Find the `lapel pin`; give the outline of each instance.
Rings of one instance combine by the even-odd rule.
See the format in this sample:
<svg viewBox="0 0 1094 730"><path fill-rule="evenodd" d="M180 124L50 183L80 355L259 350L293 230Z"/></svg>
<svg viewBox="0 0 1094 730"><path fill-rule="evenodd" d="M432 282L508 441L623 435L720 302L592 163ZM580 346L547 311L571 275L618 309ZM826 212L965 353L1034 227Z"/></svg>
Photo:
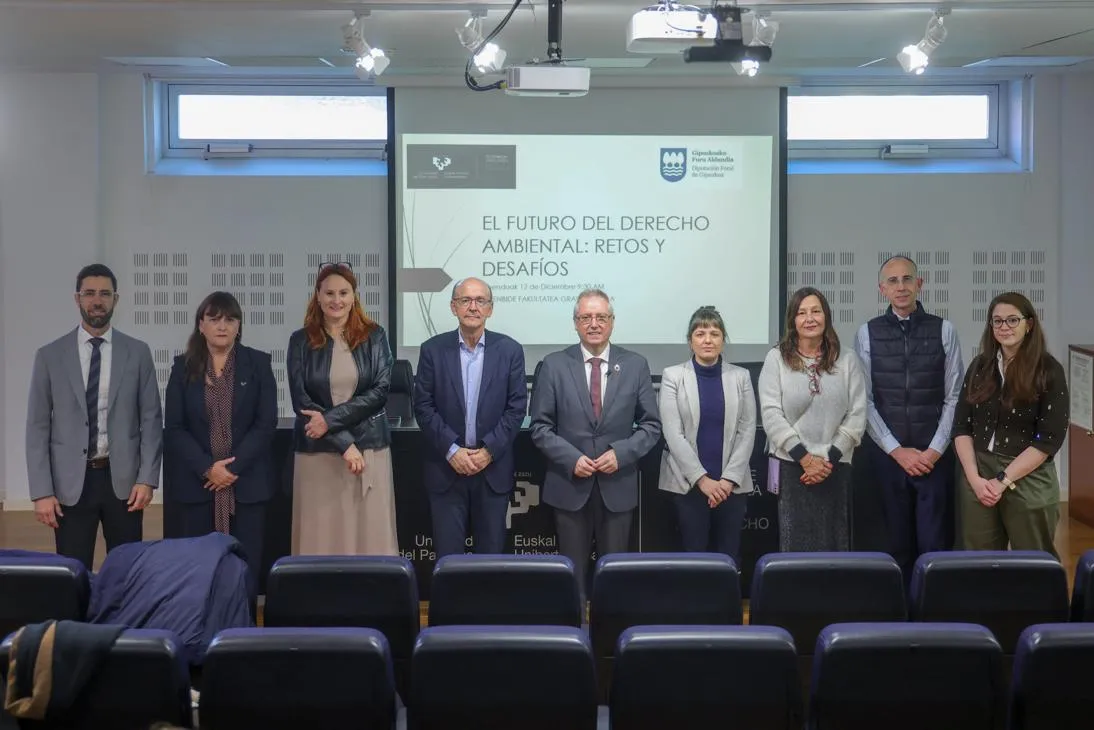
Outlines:
<svg viewBox="0 0 1094 730"><path fill-rule="evenodd" d="M613 368L614 372L618 373L619 371L620 373L620 368L619 364L615 364Z"/></svg>

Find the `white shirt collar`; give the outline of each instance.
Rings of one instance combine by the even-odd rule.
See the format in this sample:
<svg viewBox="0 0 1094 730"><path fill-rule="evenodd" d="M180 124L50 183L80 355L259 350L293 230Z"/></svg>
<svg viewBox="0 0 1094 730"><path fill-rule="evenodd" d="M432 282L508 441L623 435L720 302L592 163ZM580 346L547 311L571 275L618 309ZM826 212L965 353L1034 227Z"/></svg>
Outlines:
<svg viewBox="0 0 1094 730"><path fill-rule="evenodd" d="M583 344L580 346L582 357L582 361L587 364L591 358L594 357L586 348ZM599 356L606 364L610 359L610 343L605 346L605 348Z"/></svg>
<svg viewBox="0 0 1094 730"><path fill-rule="evenodd" d="M81 325L77 327L78 337L78 342L81 346L89 343L93 336ZM113 329L111 325L101 336L107 345L112 342Z"/></svg>

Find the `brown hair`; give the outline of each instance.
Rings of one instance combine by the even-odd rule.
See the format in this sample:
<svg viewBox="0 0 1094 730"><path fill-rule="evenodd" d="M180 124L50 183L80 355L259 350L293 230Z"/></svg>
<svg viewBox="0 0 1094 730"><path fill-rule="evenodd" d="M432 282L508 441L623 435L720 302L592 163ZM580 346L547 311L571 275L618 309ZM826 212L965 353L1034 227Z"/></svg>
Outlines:
<svg viewBox="0 0 1094 730"><path fill-rule="evenodd" d="M304 327L310 348L317 349L324 347L329 337L323 325L323 315L318 300L318 294L323 282L332 275L339 275L349 283L354 293L354 303L344 330L343 336L349 348L353 349L368 339L377 324L364 313L357 290L357 280L349 266L341 264L322 267L317 276L314 290L305 314Z"/></svg>
<svg viewBox="0 0 1094 730"><path fill-rule="evenodd" d="M199 329L200 322L207 316L214 317L222 316L241 322L235 341L241 340L243 328L241 306L235 296L228 292L216 291L207 296L199 305L196 311L194 327L188 341L185 357L185 370L188 381L196 382L204 379L208 364L209 352L206 339Z"/></svg>
<svg viewBox="0 0 1094 730"><path fill-rule="evenodd" d="M783 360L793 370L803 370L802 359L798 350L798 336L795 320L802 303L808 296L816 296L821 304L825 319L825 329L822 337L820 359L817 367L824 372L832 372L840 353L840 341L833 324L830 306L825 296L818 290L812 287L802 287L793 294L787 306L784 327L784 334L778 345Z"/></svg>
<svg viewBox="0 0 1094 730"><path fill-rule="evenodd" d="M994 395L998 387L997 378L997 359L1001 346L995 339L991 322L996 307L1001 304L1008 304L1017 308L1027 323L1027 331L1012 362L1008 365L1002 395L1002 404L1010 409L1017 404L1028 404L1036 401L1041 393L1045 390L1049 357L1043 332L1035 310L1028 298L1017 292L1005 292L995 297L988 308L987 318L980 343L980 353L975 362L975 367L969 382L967 401L973 404L983 403Z"/></svg>
<svg viewBox="0 0 1094 730"><path fill-rule="evenodd" d="M688 338L689 343L696 329L703 327L711 327L719 329L725 341L728 339L727 331L722 317L713 305L704 305L695 311L691 317L688 327Z"/></svg>

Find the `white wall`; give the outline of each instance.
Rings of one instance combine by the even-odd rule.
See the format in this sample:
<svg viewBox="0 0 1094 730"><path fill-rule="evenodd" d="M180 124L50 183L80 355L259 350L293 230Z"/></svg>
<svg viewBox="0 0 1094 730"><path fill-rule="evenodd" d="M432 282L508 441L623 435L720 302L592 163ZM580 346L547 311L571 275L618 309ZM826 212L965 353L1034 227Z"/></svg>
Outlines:
<svg viewBox="0 0 1094 730"><path fill-rule="evenodd" d="M985 307L993 289L1032 289L1024 271L1007 257L1006 265L977 264L973 252L1046 252L1045 282L1036 288L1044 290L1045 302L1036 304L1043 309L1051 348L1059 357L1067 351L1059 336L1058 268L1060 240L1059 82L1050 76L1037 82L1033 107L1034 166L1031 172L996 174L910 174L790 175L788 197L788 251L791 255L791 275L795 270L793 254L816 251L854 252L853 281L820 289L853 290L855 317L837 324L842 339L849 340L864 319L879 309L876 274L882 257L889 252L908 251L927 272L922 300L926 309L938 312L955 322L968 364L981 335L985 318L974 310ZM990 271L986 287L972 285L972 274L977 269ZM973 292L987 288L987 301L977 301ZM838 261L828 268L848 269ZM995 273L1006 281L990 281Z"/></svg>
<svg viewBox="0 0 1094 730"><path fill-rule="evenodd" d="M0 473L5 477L0 489L6 509L29 509L24 450L26 396L35 349L79 324L72 294L78 269L100 258L118 274L121 297L114 322L120 328L150 343L157 354L162 389L173 353L184 346L199 298L213 289L209 272L211 252L278 252L286 254L284 326L245 327L245 342L267 350L284 346L288 332L301 325L308 289L307 274L299 272L307 252L386 251L386 178L339 177L160 177L144 174L143 135L143 78L135 74L92 75L0 74L0 278L3 300L0 322L1 359ZM178 309L185 315L184 324L138 326L134 320L133 252L189 252L192 263L188 298Z"/></svg>
<svg viewBox="0 0 1094 730"><path fill-rule="evenodd" d="M93 74L66 74L0 73L0 297L0 338L3 348L0 364L0 409L2 413L0 463L6 506L26 506L27 495L24 444L27 386L36 348L77 326L78 312L73 296L78 268L95 260L100 254L99 203L99 113L98 78Z"/></svg>
<svg viewBox="0 0 1094 730"><path fill-rule="evenodd" d="M123 292L118 326L133 316L125 291L133 251L198 252L207 257L212 250L269 251L361 248L363 234L386 216L385 180L373 178L246 178L156 177L143 174L143 83L139 76L0 74L0 383L0 469L7 508L28 508L23 439L27 385L35 348L77 325L72 279L80 266L101 256L119 270ZM1055 259L1045 309L1052 323L1048 332L1053 351L1062 356L1068 342L1094 342L1094 248L1090 239L1094 224L1094 77L1045 78L1035 84L1035 168L1027 174L971 175L791 176L789 188L789 243L791 252L900 249L951 253L955 261L975 250L1051 250ZM962 282L950 281L950 310L968 312L973 303ZM872 296L873 282L859 280L872 268L862 261L855 265L855 295ZM174 324L163 332L136 331L137 336L179 338L189 328ZM207 270L194 274L194 290L210 290ZM960 332L968 353L979 333L963 325ZM840 334L849 335L854 324L845 323ZM288 318L302 316L286 304Z"/></svg>
<svg viewBox="0 0 1094 730"><path fill-rule="evenodd" d="M285 349L290 332L300 327L318 264L313 259L347 260L371 252L373 266L362 266L366 261L354 260L363 298L371 315L386 322L387 299L379 293L381 276L386 279L387 177L316 177L160 176L144 174L144 85L141 76L130 74L103 76L100 95L104 116L101 134L101 214L106 260L118 276L122 296L115 321L120 328L150 343L162 391L166 384L173 356L184 348L198 303L212 290L229 289L240 299L245 314L244 343L272 353L282 416L292 415L284 373ZM247 254L245 261L232 262L231 254ZM157 285L156 273L168 282ZM156 306L156 295L168 304ZM218 262L213 254L229 254ZM168 322L155 322L156 313Z"/></svg>
<svg viewBox="0 0 1094 730"><path fill-rule="evenodd" d="M1060 345L1079 344L1094 344L1094 209L1094 75L1068 76L1062 83L1060 124L1058 136L1061 186L1060 191L1061 289L1065 294L1066 305L1062 309Z"/></svg>

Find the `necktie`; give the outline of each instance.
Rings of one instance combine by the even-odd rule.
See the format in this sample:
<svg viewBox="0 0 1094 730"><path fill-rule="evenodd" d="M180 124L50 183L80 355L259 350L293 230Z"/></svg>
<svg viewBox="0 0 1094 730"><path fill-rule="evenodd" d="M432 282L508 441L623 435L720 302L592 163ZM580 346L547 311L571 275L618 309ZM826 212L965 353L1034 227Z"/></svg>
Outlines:
<svg viewBox="0 0 1094 730"><path fill-rule="evenodd" d="M590 380L590 392L594 416L595 420L599 421L601 416L601 411L602 405L601 400L601 372L600 365L602 358L594 357L589 360L591 365Z"/></svg>
<svg viewBox="0 0 1094 730"><path fill-rule="evenodd" d="M94 337L89 340L93 348L89 369L86 393L86 397L89 431L87 458L94 458L97 452L98 432L98 406L101 365L101 353L100 348L105 339L99 337Z"/></svg>

